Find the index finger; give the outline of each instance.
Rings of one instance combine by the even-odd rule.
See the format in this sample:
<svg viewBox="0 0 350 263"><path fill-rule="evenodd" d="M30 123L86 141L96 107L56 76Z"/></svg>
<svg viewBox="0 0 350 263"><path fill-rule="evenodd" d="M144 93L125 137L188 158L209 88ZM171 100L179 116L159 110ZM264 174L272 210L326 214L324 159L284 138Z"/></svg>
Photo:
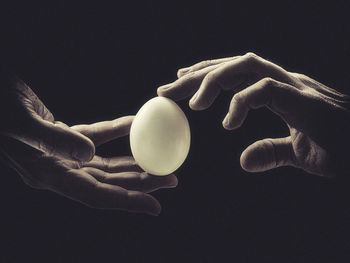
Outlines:
<svg viewBox="0 0 350 263"><path fill-rule="evenodd" d="M208 73L203 80L199 88L190 101L190 107L194 110L202 110L211 106L221 90L233 90L236 92L242 89L242 85L251 81L259 80L263 78L270 77L286 83L293 84L293 79L288 72L279 66L252 53L247 53L247 54L239 58L226 63L214 70Z"/></svg>
<svg viewBox="0 0 350 263"><path fill-rule="evenodd" d="M196 71L189 73L178 79L174 82L161 86L157 89L157 95L170 98L176 101L192 96L199 88L202 81L207 74L211 71L218 67L220 65L212 65Z"/></svg>
<svg viewBox="0 0 350 263"><path fill-rule="evenodd" d="M207 67L220 64L226 62L233 60L239 57L240 56L232 56L234 57L229 57L214 59L202 61L193 65L189 67L179 69L177 73L178 78L179 78L189 73L200 70Z"/></svg>
<svg viewBox="0 0 350 263"><path fill-rule="evenodd" d="M77 125L70 127L73 129L81 133L89 138L94 142L95 146L98 146L102 144L120 137L125 136L129 134L131 125L134 118L134 116L123 116L125 117L118 118L114 120L108 121L99 122L92 124L88 125L82 124L84 125Z"/></svg>

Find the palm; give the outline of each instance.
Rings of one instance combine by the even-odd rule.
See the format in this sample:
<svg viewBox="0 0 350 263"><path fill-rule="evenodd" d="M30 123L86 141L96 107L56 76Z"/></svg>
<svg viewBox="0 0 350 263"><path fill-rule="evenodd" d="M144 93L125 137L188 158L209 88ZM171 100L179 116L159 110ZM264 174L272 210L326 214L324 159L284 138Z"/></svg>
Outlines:
<svg viewBox="0 0 350 263"><path fill-rule="evenodd" d="M0 136L0 157L12 166L27 184L34 188L51 190L72 199L83 203L91 207L100 208L115 208L128 211L152 213L157 214L158 202L151 196L147 194L160 188L176 186L177 180L175 176L171 175L163 177L157 177L147 174L138 166L133 158L129 156L106 158L95 155L91 161L87 162L81 162L67 159L47 154L11 138L4 136ZM127 117L129 123L132 119Z"/></svg>
<svg viewBox="0 0 350 263"><path fill-rule="evenodd" d="M48 155L44 153L40 153L23 145L22 149L21 160L16 161L17 165L20 162L21 175L24 181L30 186L35 188L52 190L73 199L93 207L106 208L112 207L106 196L104 197L105 192L100 190L105 189L116 190L120 193L129 194L126 189L134 191L151 192L163 186L161 179L165 179L151 176L142 171L137 165L132 157L127 156L123 157L105 158L96 155L90 162L83 163ZM96 198L96 195L101 195L101 198Z"/></svg>

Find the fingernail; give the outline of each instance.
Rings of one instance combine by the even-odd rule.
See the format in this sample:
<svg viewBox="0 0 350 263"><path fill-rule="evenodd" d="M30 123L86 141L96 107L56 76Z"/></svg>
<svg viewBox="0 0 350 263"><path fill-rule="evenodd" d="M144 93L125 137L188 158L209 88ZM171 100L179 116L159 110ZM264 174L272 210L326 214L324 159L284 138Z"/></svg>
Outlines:
<svg viewBox="0 0 350 263"><path fill-rule="evenodd" d="M188 68L183 68L178 70L178 74L176 74L180 77L182 75L186 74L190 69L190 67L186 67Z"/></svg>
<svg viewBox="0 0 350 263"><path fill-rule="evenodd" d="M229 128L229 118L230 114L228 113L225 117L222 123L224 128Z"/></svg>
<svg viewBox="0 0 350 263"><path fill-rule="evenodd" d="M156 90L160 91L164 91L171 87L172 85L172 83L171 83L158 87L158 89Z"/></svg>

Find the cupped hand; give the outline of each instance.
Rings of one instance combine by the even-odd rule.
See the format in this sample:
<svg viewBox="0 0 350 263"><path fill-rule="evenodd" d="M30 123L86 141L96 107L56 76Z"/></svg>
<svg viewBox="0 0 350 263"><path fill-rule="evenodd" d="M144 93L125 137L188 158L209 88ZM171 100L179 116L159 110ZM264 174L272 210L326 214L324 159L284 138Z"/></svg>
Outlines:
<svg viewBox="0 0 350 263"><path fill-rule="evenodd" d="M129 134L130 127L134 117L128 116L109 121L100 122L88 125L78 125L71 127L55 121L53 115L37 97L31 89L18 79L14 79L18 83L12 83L12 86L1 86L6 96L1 98L9 106L9 110L1 113L0 159L10 165L22 178L31 187L50 190L95 208L118 209L133 212L140 212L155 215L159 215L161 207L158 201L148 193L161 188L168 188L177 186L177 178L173 175L161 177L150 175L142 170L131 156L106 158L95 155L95 147L112 140Z"/></svg>
<svg viewBox="0 0 350 263"><path fill-rule="evenodd" d="M240 161L243 169L252 172L264 171L281 166L295 166L313 174L332 177L338 174L348 174L350 158L345 152L350 148L350 97L326 86L304 75L287 71L281 67L252 53L247 53L246 55L200 62L190 67L178 70L178 79L174 82L158 88L158 95L178 100L192 96L188 105L194 110L204 110L211 106L221 90L233 90L235 93L231 101L228 112L223 122L224 128L230 130L239 128L243 123L250 109L266 107L283 119L289 128L290 134L283 138L267 138L256 142L251 145L242 153Z"/></svg>

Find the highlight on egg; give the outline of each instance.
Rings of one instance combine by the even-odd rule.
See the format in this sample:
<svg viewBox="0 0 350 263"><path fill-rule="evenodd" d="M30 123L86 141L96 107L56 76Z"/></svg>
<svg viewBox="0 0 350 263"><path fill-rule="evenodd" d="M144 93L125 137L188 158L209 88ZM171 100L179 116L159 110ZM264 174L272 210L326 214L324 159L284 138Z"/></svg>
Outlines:
<svg viewBox="0 0 350 263"><path fill-rule="evenodd" d="M163 97L155 97L146 102L137 113L131 126L130 135L130 145L133 156L140 167L150 174L161 176L170 174L179 168L185 160L188 154L190 147L190 127L187 119L184 113L176 103L170 99Z"/></svg>

